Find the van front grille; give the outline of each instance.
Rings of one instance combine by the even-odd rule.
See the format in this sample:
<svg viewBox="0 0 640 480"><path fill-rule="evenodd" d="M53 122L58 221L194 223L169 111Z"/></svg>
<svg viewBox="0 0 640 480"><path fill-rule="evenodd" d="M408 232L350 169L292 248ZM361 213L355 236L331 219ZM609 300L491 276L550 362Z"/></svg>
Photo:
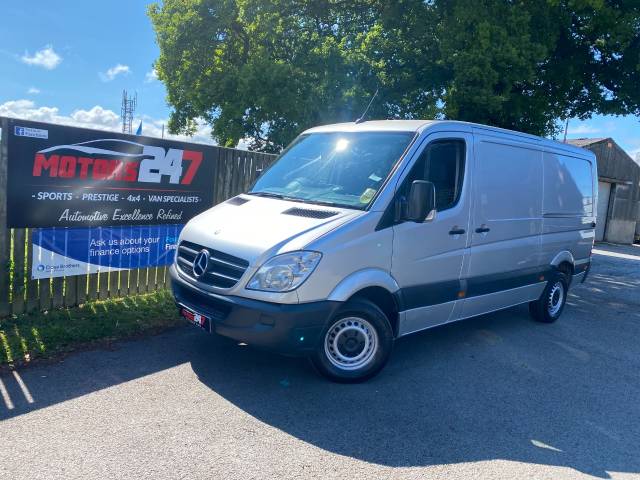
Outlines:
<svg viewBox="0 0 640 480"><path fill-rule="evenodd" d="M176 257L178 267L182 273L204 284L220 288L230 288L236 285L246 270L250 263L243 259L209 248L190 242L184 241L179 244ZM201 250L206 250L209 254L209 261L205 274L197 278L193 270L193 265L195 258Z"/></svg>

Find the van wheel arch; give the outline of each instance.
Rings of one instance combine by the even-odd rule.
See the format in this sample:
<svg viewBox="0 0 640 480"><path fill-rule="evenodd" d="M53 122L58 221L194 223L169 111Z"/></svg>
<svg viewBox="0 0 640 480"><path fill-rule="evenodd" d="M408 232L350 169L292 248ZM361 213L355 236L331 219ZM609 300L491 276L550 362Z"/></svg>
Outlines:
<svg viewBox="0 0 640 480"><path fill-rule="evenodd" d="M557 267L557 269L566 274L569 275L573 274L574 267L573 264L567 261L562 261Z"/></svg>
<svg viewBox="0 0 640 480"><path fill-rule="evenodd" d="M566 276L567 283L570 285L573 277L574 269L574 265L571 263L567 261L563 261L555 268Z"/></svg>
<svg viewBox="0 0 640 480"><path fill-rule="evenodd" d="M398 334L398 314L399 310L396 297L384 287L372 286L371 287L367 287L353 294L346 302L356 299L365 299L375 304L387 317L391 325L395 338Z"/></svg>
<svg viewBox="0 0 640 480"><path fill-rule="evenodd" d="M556 269L560 270L560 265L566 264L571 269L566 273L570 273L573 269L573 267L575 260L571 252L566 250L560 252L554 257L550 263L551 266L556 268Z"/></svg>

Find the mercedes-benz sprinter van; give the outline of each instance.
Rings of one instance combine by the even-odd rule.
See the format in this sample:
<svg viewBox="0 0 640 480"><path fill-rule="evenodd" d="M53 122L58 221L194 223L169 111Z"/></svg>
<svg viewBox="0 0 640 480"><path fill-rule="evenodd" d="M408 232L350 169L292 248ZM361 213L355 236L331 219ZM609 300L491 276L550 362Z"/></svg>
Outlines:
<svg viewBox="0 0 640 480"><path fill-rule="evenodd" d="M189 221L182 231L171 272L173 292L181 314L207 331L282 353L307 356L320 373L339 382L361 381L378 373L387 362L395 339L415 332L528 302L534 320L552 323L562 314L571 282L584 281L590 266L596 215L597 175L594 155L586 150L522 133L463 122L400 120L337 124L313 128L302 133L258 179L249 191L216 206Z"/></svg>

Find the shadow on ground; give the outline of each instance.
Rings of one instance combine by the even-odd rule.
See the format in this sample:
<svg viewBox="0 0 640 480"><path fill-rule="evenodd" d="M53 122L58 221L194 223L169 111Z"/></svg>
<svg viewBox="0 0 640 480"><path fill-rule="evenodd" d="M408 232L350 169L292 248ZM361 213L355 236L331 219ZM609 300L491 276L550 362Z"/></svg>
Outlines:
<svg viewBox="0 0 640 480"><path fill-rule="evenodd" d="M6 369L0 370L0 421L91 393L158 372L192 360L191 344L194 334L201 333L187 326L170 329L156 336L113 344L110 349L77 352L57 360L37 360L35 364L12 371Z"/></svg>
<svg viewBox="0 0 640 480"><path fill-rule="evenodd" d="M562 320L552 326L531 322L524 306L433 330L397 341L391 362L380 376L363 385L339 385L317 380L307 364L232 345L198 343L191 364L201 381L233 404L262 421L300 439L331 452L381 465L411 467L499 459L567 467L606 479L610 472L640 472L640 261L630 266L628 261L609 257L597 257L590 282L575 288Z"/></svg>
<svg viewBox="0 0 640 480"><path fill-rule="evenodd" d="M67 358L59 367L36 367L20 372L36 403L18 402L8 411L0 400L0 420L188 362L204 385L250 415L305 442L334 453L385 466L410 467L500 459L539 464L563 466L606 479L610 472L640 473L640 297L640 261L630 267L625 260L612 257L596 257L591 281L574 289L562 319L555 325L532 323L524 306L436 329L398 341L390 363L379 377L360 385L336 385L317 378L305 361L280 357L237 345L224 339L206 336L192 328L181 328L144 341L125 343L118 351L86 352ZM5 390L12 399L24 398L17 380L3 373ZM58 376L55 380L39 378L52 372Z"/></svg>

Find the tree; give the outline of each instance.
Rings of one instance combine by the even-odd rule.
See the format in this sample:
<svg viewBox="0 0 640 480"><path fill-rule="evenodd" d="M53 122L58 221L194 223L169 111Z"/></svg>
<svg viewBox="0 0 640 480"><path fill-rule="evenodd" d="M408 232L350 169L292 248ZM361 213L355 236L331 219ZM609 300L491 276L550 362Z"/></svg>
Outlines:
<svg viewBox="0 0 640 480"><path fill-rule="evenodd" d="M440 2L441 32L441 55L449 70L446 76L443 112L448 117L496 125L546 136L555 133L559 118L588 118L592 113L615 114L640 114L640 2L633 0L546 0L542 1L456 0Z"/></svg>
<svg viewBox="0 0 640 480"><path fill-rule="evenodd" d="M172 112L169 124L171 132L191 132L196 118L204 118L213 126L213 135L221 145L234 146L241 138L252 138L250 149L278 151L304 129L317 124L354 120L360 115L377 87L380 92L370 111L370 118L457 118L547 135L554 133L560 118L577 116L584 119L593 113L640 114L640 6L636 0L396 0L166 0L149 8L161 53L155 65L160 79L165 83Z"/></svg>

